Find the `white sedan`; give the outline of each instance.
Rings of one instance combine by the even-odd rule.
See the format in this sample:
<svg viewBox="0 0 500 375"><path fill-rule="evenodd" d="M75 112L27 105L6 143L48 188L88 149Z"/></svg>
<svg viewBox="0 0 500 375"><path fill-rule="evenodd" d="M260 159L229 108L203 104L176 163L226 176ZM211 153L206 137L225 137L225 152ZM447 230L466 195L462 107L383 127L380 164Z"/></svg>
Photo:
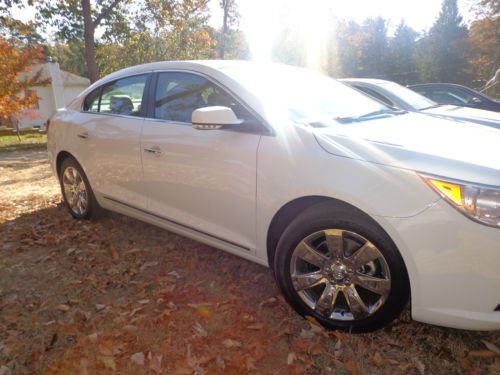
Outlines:
<svg viewBox="0 0 500 375"><path fill-rule="evenodd" d="M413 319L433 324L467 329L492 330L500 327L500 130L477 125L468 127L452 121L392 109L332 79L307 70L280 65L222 61L160 62L128 68L107 76L92 85L50 120L48 148L52 168L60 181L64 200L72 216L80 220L97 216L103 208L128 215L200 241L272 268L281 292L298 313L313 317L326 327L360 332L378 329L395 319L410 301Z"/></svg>

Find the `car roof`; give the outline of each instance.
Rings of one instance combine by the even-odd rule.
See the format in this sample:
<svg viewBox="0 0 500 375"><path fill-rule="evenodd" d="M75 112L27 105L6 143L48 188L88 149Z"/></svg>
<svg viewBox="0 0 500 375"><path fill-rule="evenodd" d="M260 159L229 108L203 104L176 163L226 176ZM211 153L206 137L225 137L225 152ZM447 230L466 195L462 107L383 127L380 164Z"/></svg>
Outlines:
<svg viewBox="0 0 500 375"><path fill-rule="evenodd" d="M379 79L367 78L343 78L345 79L340 79L338 80L342 82L353 83L362 83L373 84L375 85L380 84L391 83L391 81Z"/></svg>
<svg viewBox="0 0 500 375"><path fill-rule="evenodd" d="M467 87L462 85L451 83L424 83L422 84L415 84L407 86L409 87L423 87L430 86L428 87L437 86L450 86L454 87L470 89L470 88Z"/></svg>

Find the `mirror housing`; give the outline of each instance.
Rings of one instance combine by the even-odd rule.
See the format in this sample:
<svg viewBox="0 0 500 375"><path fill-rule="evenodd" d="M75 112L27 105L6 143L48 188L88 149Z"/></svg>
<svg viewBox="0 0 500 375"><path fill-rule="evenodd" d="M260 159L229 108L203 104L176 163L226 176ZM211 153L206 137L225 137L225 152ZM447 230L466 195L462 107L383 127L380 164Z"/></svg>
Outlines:
<svg viewBox="0 0 500 375"><path fill-rule="evenodd" d="M199 130L209 130L220 129L226 127L231 127L241 125L244 120L238 119L232 109L224 106L211 106L197 109L192 114L192 127Z"/></svg>

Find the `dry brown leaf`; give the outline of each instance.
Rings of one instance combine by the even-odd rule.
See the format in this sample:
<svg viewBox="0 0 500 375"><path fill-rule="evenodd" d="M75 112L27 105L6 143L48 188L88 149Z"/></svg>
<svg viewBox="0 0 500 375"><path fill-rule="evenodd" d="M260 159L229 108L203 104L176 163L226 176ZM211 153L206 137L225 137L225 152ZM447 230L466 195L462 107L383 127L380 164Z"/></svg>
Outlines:
<svg viewBox="0 0 500 375"><path fill-rule="evenodd" d="M377 367L381 367L385 365L386 363L385 359L382 356L379 352L377 352L373 355L372 359L374 363Z"/></svg>
<svg viewBox="0 0 500 375"><path fill-rule="evenodd" d="M97 342L98 337L97 333L91 333L93 334L89 334L88 337L90 341L90 342L94 343Z"/></svg>
<svg viewBox="0 0 500 375"><path fill-rule="evenodd" d="M70 306L65 304L58 304L60 305L56 306L56 309L60 311L66 312L70 310Z"/></svg>
<svg viewBox="0 0 500 375"><path fill-rule="evenodd" d="M292 365L293 363L297 358L295 353L293 352L289 352L287 358L287 365Z"/></svg>
<svg viewBox="0 0 500 375"><path fill-rule="evenodd" d="M426 374L425 373L425 366L418 358L414 357L413 356L412 360L416 368L419 372L422 375Z"/></svg>
<svg viewBox="0 0 500 375"><path fill-rule="evenodd" d="M351 360L345 363L346 370L349 372L350 375L357 375L359 372L359 368L357 362Z"/></svg>
<svg viewBox="0 0 500 375"><path fill-rule="evenodd" d="M156 261L152 261L150 262L146 262L140 267L140 271L142 271L147 268L157 266L158 264L158 262Z"/></svg>
<svg viewBox="0 0 500 375"><path fill-rule="evenodd" d="M479 350L475 351L470 351L468 354L468 356L481 358L485 358L494 357L496 354L493 352L489 350Z"/></svg>
<svg viewBox="0 0 500 375"><path fill-rule="evenodd" d="M264 328L264 324L262 323L257 323L247 326L248 329L257 330L262 330L260 329Z"/></svg>
<svg viewBox="0 0 500 375"><path fill-rule="evenodd" d="M489 350L497 354L498 355L500 355L500 348L499 348L495 345L492 343L485 340L481 340L483 343L487 348Z"/></svg>
<svg viewBox="0 0 500 375"><path fill-rule="evenodd" d="M155 372L159 374L162 370L162 361L163 357L162 355L158 355L154 354L150 360L150 370Z"/></svg>
<svg viewBox="0 0 500 375"><path fill-rule="evenodd" d="M196 322L193 327L193 328L197 334L201 337L207 337L208 335L207 331L203 327L199 322Z"/></svg>
<svg viewBox="0 0 500 375"><path fill-rule="evenodd" d="M99 361L103 364L105 368L112 371L116 371L116 364L112 356L100 356L99 359Z"/></svg>
<svg viewBox="0 0 500 375"><path fill-rule="evenodd" d="M226 339L221 343L227 348L229 348L242 347L242 346L241 342L234 340L230 339Z"/></svg>
<svg viewBox="0 0 500 375"><path fill-rule="evenodd" d="M143 366L145 362L145 357L143 353L144 352L138 352L136 353L135 353L130 356L130 360L134 363L138 365Z"/></svg>
<svg viewBox="0 0 500 375"><path fill-rule="evenodd" d="M104 340L102 340L98 346L99 350L100 353L105 356L110 356L114 355L114 343L112 340L106 339Z"/></svg>
<svg viewBox="0 0 500 375"><path fill-rule="evenodd" d="M311 330L306 330L302 329L300 335L301 338L303 339L307 339L309 340L315 337L315 333Z"/></svg>

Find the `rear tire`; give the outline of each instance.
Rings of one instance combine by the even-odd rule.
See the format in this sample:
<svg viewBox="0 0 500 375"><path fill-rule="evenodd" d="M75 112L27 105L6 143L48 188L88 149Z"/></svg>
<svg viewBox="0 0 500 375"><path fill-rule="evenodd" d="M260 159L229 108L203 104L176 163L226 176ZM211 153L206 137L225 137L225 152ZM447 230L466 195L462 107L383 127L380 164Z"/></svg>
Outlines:
<svg viewBox="0 0 500 375"><path fill-rule="evenodd" d="M77 161L70 157L62 162L59 174L59 179L64 202L70 214L76 219L94 219L100 217L103 211L99 205L92 190L89 182L83 170Z"/></svg>
<svg viewBox="0 0 500 375"><path fill-rule="evenodd" d="M370 332L385 326L399 316L409 300L409 283L406 268L402 258L394 243L378 224L360 211L332 203L320 203L307 209L292 221L285 230L278 243L275 256L274 269L278 285L290 305L301 315L313 317L326 328L357 332Z"/></svg>

